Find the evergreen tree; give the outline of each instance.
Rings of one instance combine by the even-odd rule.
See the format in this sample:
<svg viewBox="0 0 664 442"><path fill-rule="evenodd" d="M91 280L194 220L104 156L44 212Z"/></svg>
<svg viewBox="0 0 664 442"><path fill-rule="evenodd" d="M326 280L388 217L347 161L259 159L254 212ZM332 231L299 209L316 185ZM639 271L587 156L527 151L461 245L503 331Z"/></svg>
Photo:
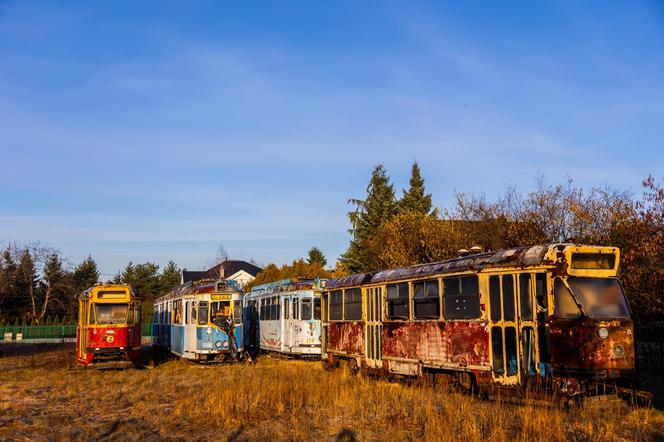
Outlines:
<svg viewBox="0 0 664 442"><path fill-rule="evenodd" d="M373 170L371 179L367 188L367 196L365 200L350 199L350 203L356 206L355 210L348 214L351 224L350 232L352 236L349 248L341 259L345 266L352 272L363 272L371 270L369 261L365 251L365 243L378 228L391 218L397 214L398 208L394 190L383 164L379 164Z"/></svg>
<svg viewBox="0 0 664 442"><path fill-rule="evenodd" d="M16 288L16 271L17 267L12 255L10 247L7 247L3 252L1 260L3 268L2 281L0 281L0 306L2 306L2 310L10 315L10 316L17 313L17 309L16 305L18 298Z"/></svg>
<svg viewBox="0 0 664 442"><path fill-rule="evenodd" d="M90 255L85 260L80 263L74 270L72 277L76 293L79 293L96 284L99 280L100 274L98 270L96 262L92 258Z"/></svg>
<svg viewBox="0 0 664 442"><path fill-rule="evenodd" d="M316 247L312 247L308 252L308 257L307 261L310 265L314 263L319 263L323 268L327 263L327 262L326 258L320 249Z"/></svg>
<svg viewBox="0 0 664 442"><path fill-rule="evenodd" d="M113 282L127 284L131 285L138 294L145 301L153 301L160 293L161 288L159 274L159 265L149 262L135 265L130 261L123 271L116 275Z"/></svg>
<svg viewBox="0 0 664 442"><path fill-rule="evenodd" d="M161 292L165 292L180 284L181 278L181 271L179 267L171 260L164 268L161 273L159 277L160 289Z"/></svg>
<svg viewBox="0 0 664 442"><path fill-rule="evenodd" d="M410 181L410 187L407 192L404 188L402 198L399 202L399 209L400 213L414 212L424 215L432 214L432 201L431 194L426 194L425 191L424 179L422 177L418 162L413 162Z"/></svg>

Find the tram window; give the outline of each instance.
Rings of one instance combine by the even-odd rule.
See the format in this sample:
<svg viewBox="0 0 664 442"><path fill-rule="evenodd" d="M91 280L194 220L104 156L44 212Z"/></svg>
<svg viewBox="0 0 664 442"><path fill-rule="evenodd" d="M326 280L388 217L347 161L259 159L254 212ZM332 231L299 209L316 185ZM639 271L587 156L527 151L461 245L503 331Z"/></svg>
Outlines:
<svg viewBox="0 0 664 442"><path fill-rule="evenodd" d="M314 302L313 317L314 320L321 320L321 299L319 298L314 298Z"/></svg>
<svg viewBox="0 0 664 442"><path fill-rule="evenodd" d="M208 319L208 302L206 301L201 301L199 304L198 320L198 324L201 325L207 325Z"/></svg>
<svg viewBox="0 0 664 442"><path fill-rule="evenodd" d="M414 317L417 319L440 319L440 307L439 284L437 278L424 281L420 281L413 283L413 291Z"/></svg>
<svg viewBox="0 0 664 442"><path fill-rule="evenodd" d="M362 307L361 288L353 288L351 289L346 289L344 295L344 320L362 320Z"/></svg>
<svg viewBox="0 0 664 442"><path fill-rule="evenodd" d="M489 286L490 308L490 317L492 321L500 321L502 316L501 309L500 286L500 276L494 275L489 277Z"/></svg>
<svg viewBox="0 0 664 442"><path fill-rule="evenodd" d="M555 317L563 319L575 319L580 317L581 313L568 288L563 283L559 277L554 280L554 297Z"/></svg>
<svg viewBox="0 0 664 442"><path fill-rule="evenodd" d="M493 370L495 374L500 375L504 374L504 365L503 348L502 329L498 326L494 326L491 330L491 337L493 357L492 360Z"/></svg>
<svg viewBox="0 0 664 442"><path fill-rule="evenodd" d="M531 288L531 275L528 273L523 273L519 275L519 286L520 308L520 316L522 320L529 321L533 319L533 308Z"/></svg>
<svg viewBox="0 0 664 442"><path fill-rule="evenodd" d="M279 319L280 313L280 309L279 302L278 304L279 299L278 297L274 297L272 298L271 319L275 320Z"/></svg>
<svg viewBox="0 0 664 442"><path fill-rule="evenodd" d="M523 327L521 331L522 352L521 367L523 373L527 376L532 376L536 374L535 362L534 339L534 331L532 327Z"/></svg>
<svg viewBox="0 0 664 442"><path fill-rule="evenodd" d="M505 327L505 349L506 363L507 375L515 375L518 371L517 350L516 329L513 327Z"/></svg>
<svg viewBox="0 0 664 442"><path fill-rule="evenodd" d="M259 301L260 303L260 320L267 320L267 303L268 299L264 298Z"/></svg>
<svg viewBox="0 0 664 442"><path fill-rule="evenodd" d="M127 304L94 304L94 311L95 323L100 324L111 324L126 323L128 315L129 307Z"/></svg>
<svg viewBox="0 0 664 442"><path fill-rule="evenodd" d="M301 311L301 319L304 320L311 320L312 316L312 309L311 300L310 298L306 298L301 301L302 306Z"/></svg>
<svg viewBox="0 0 664 442"><path fill-rule="evenodd" d="M128 311L126 323L129 324L133 324L134 322L134 311L132 307L131 309L131 305Z"/></svg>
<svg viewBox="0 0 664 442"><path fill-rule="evenodd" d="M538 320L544 320L548 315L548 294L546 274L544 273L537 273L535 276L535 292L537 304Z"/></svg>
<svg viewBox="0 0 664 442"><path fill-rule="evenodd" d="M191 322L192 324L196 324L197 320L197 306L195 302L192 306L191 311Z"/></svg>
<svg viewBox="0 0 664 442"><path fill-rule="evenodd" d="M186 325L190 323L189 309L189 306L190 302L186 301L184 302L185 306L185 314L184 316Z"/></svg>
<svg viewBox="0 0 664 442"><path fill-rule="evenodd" d="M502 275L502 290L503 312L503 317L504 321L514 321L515 317L515 311L514 288L514 280L513 275Z"/></svg>
<svg viewBox="0 0 664 442"><path fill-rule="evenodd" d="M343 295L342 290L335 290L330 293L330 307L329 314L330 320L343 320Z"/></svg>
<svg viewBox="0 0 664 442"><path fill-rule="evenodd" d="M242 303L240 300L237 300L233 301L233 308L234 322L237 324L242 322Z"/></svg>
<svg viewBox="0 0 664 442"><path fill-rule="evenodd" d="M293 319L299 319L299 300L298 298L294 298L293 301L292 306L293 304Z"/></svg>
<svg viewBox="0 0 664 442"><path fill-rule="evenodd" d="M408 320L410 315L409 308L409 290L408 283L400 283L398 284L391 284L387 285L388 305L388 319L393 319Z"/></svg>
<svg viewBox="0 0 664 442"><path fill-rule="evenodd" d="M290 313L290 299L286 298L285 300L284 298L284 319L289 319Z"/></svg>
<svg viewBox="0 0 664 442"><path fill-rule="evenodd" d="M480 317L479 288L478 278L475 274L471 276L453 277L443 279L443 299L444 315L445 319L472 319Z"/></svg>

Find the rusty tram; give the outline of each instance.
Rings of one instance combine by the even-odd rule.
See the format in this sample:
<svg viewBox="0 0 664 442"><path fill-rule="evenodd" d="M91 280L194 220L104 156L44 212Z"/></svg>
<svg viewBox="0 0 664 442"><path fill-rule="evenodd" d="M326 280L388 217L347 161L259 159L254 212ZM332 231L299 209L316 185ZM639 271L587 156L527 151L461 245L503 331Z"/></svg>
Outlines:
<svg viewBox="0 0 664 442"><path fill-rule="evenodd" d="M121 284L98 284L82 292L78 297L79 307L76 346L76 361L79 366L102 368L119 368L134 365L140 356L141 344L141 326L140 301L130 286Z"/></svg>
<svg viewBox="0 0 664 442"><path fill-rule="evenodd" d="M322 295L322 360L328 369L344 365L351 370L383 375L422 376L436 383L452 384L491 395L519 395L525 390L538 394L568 398L588 394L627 393L635 367L633 324L618 272L620 253L618 248L559 244L551 244L472 254L445 261L338 278L329 281Z"/></svg>

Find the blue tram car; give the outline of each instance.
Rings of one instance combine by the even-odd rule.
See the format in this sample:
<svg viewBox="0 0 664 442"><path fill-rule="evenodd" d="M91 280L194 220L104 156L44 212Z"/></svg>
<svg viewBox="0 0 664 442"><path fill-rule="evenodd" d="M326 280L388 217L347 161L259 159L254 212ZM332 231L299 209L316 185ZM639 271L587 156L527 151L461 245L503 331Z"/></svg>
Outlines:
<svg viewBox="0 0 664 442"><path fill-rule="evenodd" d="M245 322L245 341L248 347L259 350L275 352L290 356L311 357L319 358L321 353L321 279L286 279L253 287L252 291L246 294L244 298Z"/></svg>
<svg viewBox="0 0 664 442"><path fill-rule="evenodd" d="M154 302L155 345L164 349L182 358L202 362L223 362L237 359L243 350L242 292L232 281L201 280L180 285Z"/></svg>

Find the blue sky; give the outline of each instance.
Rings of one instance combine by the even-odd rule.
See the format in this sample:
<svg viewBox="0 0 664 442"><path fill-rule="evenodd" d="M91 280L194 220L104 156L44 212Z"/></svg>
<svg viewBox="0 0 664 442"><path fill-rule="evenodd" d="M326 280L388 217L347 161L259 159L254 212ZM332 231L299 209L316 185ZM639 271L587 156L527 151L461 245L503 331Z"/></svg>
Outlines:
<svg viewBox="0 0 664 442"><path fill-rule="evenodd" d="M129 261L166 263L170 258L186 268L200 268L222 243L233 258L282 263L304 255L315 244L333 261L348 246L347 198L362 197L373 165L383 161L399 191L406 186L412 160L418 160L437 207L451 206L456 191L495 196L511 185L530 191L535 174L543 173L554 183L569 175L582 186L609 185L638 192L640 181L649 174L664 176L664 7L661 2L324 2L42 2L0 1L0 242L39 240L58 248L75 264L91 253L104 273L114 273Z"/></svg>

